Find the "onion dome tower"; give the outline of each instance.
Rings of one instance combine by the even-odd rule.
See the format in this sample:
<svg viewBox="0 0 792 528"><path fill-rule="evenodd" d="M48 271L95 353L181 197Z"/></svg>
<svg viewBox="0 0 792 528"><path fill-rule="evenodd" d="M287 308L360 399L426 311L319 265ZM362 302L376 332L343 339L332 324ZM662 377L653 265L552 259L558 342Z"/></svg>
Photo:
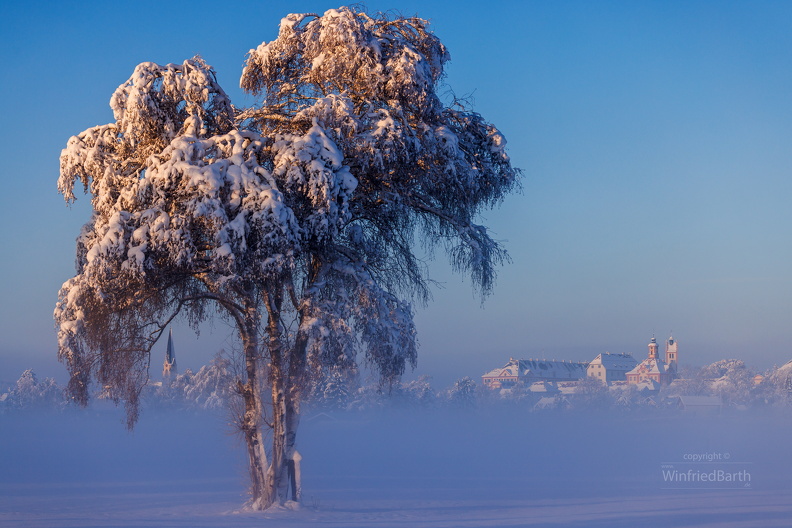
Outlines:
<svg viewBox="0 0 792 528"><path fill-rule="evenodd" d="M648 346L649 350L648 357L648 359L658 359L658 345L655 337L653 336Z"/></svg>

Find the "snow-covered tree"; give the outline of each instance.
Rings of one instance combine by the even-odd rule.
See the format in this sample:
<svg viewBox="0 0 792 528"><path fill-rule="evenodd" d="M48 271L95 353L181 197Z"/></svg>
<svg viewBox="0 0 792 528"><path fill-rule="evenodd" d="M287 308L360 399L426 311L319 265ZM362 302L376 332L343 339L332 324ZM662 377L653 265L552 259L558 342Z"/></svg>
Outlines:
<svg viewBox="0 0 792 528"><path fill-rule="evenodd" d="M235 417L239 414L241 399L238 386L241 379L239 368L234 356L221 351L208 363L195 372L188 368L182 373L165 377L161 385L148 388L145 392L145 400L153 405L168 404L196 409L224 409L230 412L230 416Z"/></svg>
<svg viewBox="0 0 792 528"><path fill-rule="evenodd" d="M661 394L665 397L677 397L681 395L707 395L711 394L711 379L704 377L705 375L710 376L718 373L708 369L709 367L702 368L685 365L678 370L678 378L674 380L672 384L661 388Z"/></svg>
<svg viewBox="0 0 792 528"><path fill-rule="evenodd" d="M754 385L753 381L754 375L746 366L742 360L732 359L723 359L702 368L699 374L703 379L710 380L710 389L712 393L722 398L726 404L745 404L749 402Z"/></svg>
<svg viewBox="0 0 792 528"><path fill-rule="evenodd" d="M346 407L351 410L361 411L365 411L385 408L390 400L387 394L383 394L382 386L378 383L369 383L359 387L349 398L349 402Z"/></svg>
<svg viewBox="0 0 792 528"><path fill-rule="evenodd" d="M588 376L577 383L574 392L574 404L576 408L583 409L602 409L606 408L612 403L612 399L607 384L601 380L592 376Z"/></svg>
<svg viewBox="0 0 792 528"><path fill-rule="evenodd" d="M20 409L35 407L43 407L56 408L65 404L63 390L53 378L46 378L40 381L33 370L28 369L24 371L10 392L6 403L9 407Z"/></svg>
<svg viewBox="0 0 792 528"><path fill-rule="evenodd" d="M238 396L236 389L238 380L233 371L230 358L218 355L207 365L201 367L192 378L192 383L185 388L184 396L186 401L201 408L208 409L228 407L229 400Z"/></svg>
<svg viewBox="0 0 792 528"><path fill-rule="evenodd" d="M400 395L402 402L410 406L428 407L435 403L436 399L435 392L431 386L431 376L422 375L417 379L401 384Z"/></svg>
<svg viewBox="0 0 792 528"><path fill-rule="evenodd" d="M350 380L343 372L334 368L330 374L322 385L321 398L320 402L322 406L329 408L338 409L344 408L347 404L349 399L350 393L353 389L350 385Z"/></svg>
<svg viewBox="0 0 792 528"><path fill-rule="evenodd" d="M770 405L784 407L789 406L792 401L792 360L781 367L775 366L766 372L752 390L752 402L756 405Z"/></svg>
<svg viewBox="0 0 792 528"><path fill-rule="evenodd" d="M448 389L446 393L446 398L449 404L453 406L461 407L465 408L474 406L476 402L476 384L471 378L466 376L456 381L453 386Z"/></svg>
<svg viewBox="0 0 792 528"><path fill-rule="evenodd" d="M531 391L531 383L519 379L507 388L493 389L487 388L478 392L478 403L486 405L514 405L532 407L541 397L540 393Z"/></svg>
<svg viewBox="0 0 792 528"><path fill-rule="evenodd" d="M415 252L416 243L446 249L457 271L467 272L483 295L492 289L496 266L506 258L504 251L475 220L483 209L496 205L517 185L518 173L511 165L499 130L459 104L445 105L437 94L448 52L422 19L370 15L358 9L342 8L318 14L289 15L282 21L278 38L250 51L241 80L242 87L260 98L260 104L237 115L210 68L198 57L177 65L141 64L110 100L116 122L90 129L71 139L61 158L60 191L71 201L78 181L92 194L93 216L78 238L77 275L62 286L55 314L59 327L59 355L71 371L70 392L84 404L91 376L110 388L112 397L126 403L130 427L137 420L139 393L146 382L150 350L172 320L180 315L196 326L217 313L237 326L246 368L238 386L246 405L240 423L250 456L252 507L261 509L286 500L286 457L294 449L302 399L316 371L355 369L358 350L385 384L393 384L418 357L411 300L429 298L427 270ZM268 383L270 406L262 405L261 378ZM271 442L265 449L263 427L271 427Z"/></svg>

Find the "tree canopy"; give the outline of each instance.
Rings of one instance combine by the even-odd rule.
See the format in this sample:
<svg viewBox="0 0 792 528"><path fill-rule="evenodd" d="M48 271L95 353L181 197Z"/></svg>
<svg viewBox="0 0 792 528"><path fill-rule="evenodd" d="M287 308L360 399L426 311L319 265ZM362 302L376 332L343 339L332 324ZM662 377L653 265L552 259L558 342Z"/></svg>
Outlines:
<svg viewBox="0 0 792 528"><path fill-rule="evenodd" d="M387 381L397 379L418 357L411 300L429 298L429 276L415 245L447 250L455 269L469 274L482 295L491 292L496 268L507 255L475 219L484 208L495 206L518 185L519 171L511 166L500 131L457 101L443 103L438 93L448 52L423 19L370 15L360 9L340 8L322 14L291 14L282 20L278 37L249 52L240 85L260 100L253 108L237 110L217 83L212 69L197 57L178 65L141 64L110 99L115 121L72 137L62 154L59 190L71 202L78 181L91 196L94 213L77 240L77 274L61 288L55 314L59 330L59 354L71 373L70 391L81 404L87 402L89 381L94 378L127 406L130 427L138 417L138 396L147 379L151 348L175 317L184 317L196 327L214 313L229 319L239 331L245 367L237 386L247 408L239 425L246 438L251 462L252 504L260 509L285 499L285 464L294 447L301 397L317 375L356 368L358 353ZM262 427L272 428L272 444L264 450ZM271 393L268 406L262 404L262 386Z"/></svg>

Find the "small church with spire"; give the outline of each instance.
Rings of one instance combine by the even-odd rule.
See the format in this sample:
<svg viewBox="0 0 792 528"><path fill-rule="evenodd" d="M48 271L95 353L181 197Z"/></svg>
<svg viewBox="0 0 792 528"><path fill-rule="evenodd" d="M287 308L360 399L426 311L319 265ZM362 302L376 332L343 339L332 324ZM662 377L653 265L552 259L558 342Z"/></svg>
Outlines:
<svg viewBox="0 0 792 528"><path fill-rule="evenodd" d="M170 329L165 358L163 366L162 378L166 379L171 376L175 376L177 372L175 353L172 336L172 329Z"/></svg>
<svg viewBox="0 0 792 528"><path fill-rule="evenodd" d="M677 376L678 348L677 343L672 336L666 341L665 361L659 357L659 347L655 337L653 336L648 346L648 357L626 374L627 384L637 384L646 381L653 381L661 385L668 385Z"/></svg>

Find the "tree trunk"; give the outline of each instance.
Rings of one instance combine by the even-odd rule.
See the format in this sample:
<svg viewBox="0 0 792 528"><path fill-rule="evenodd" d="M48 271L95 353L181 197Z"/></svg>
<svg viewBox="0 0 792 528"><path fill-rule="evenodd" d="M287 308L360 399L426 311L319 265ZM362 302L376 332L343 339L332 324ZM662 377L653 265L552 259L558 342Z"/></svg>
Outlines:
<svg viewBox="0 0 792 528"><path fill-rule="evenodd" d="M282 498L288 493L288 464L292 464L293 472L291 476L293 488L292 499L297 502L301 502L301 478L300 465L301 457L296 449L297 432L300 421L300 405L306 382L305 377L306 373L308 336L302 327L302 323L307 317L311 297L315 292L313 285L317 282L322 267L320 259L313 257L308 282L312 285L305 293L306 297L298 304L295 298L293 301L298 311L299 327L295 341L289 355L288 374L284 384L283 413L284 426L283 449L284 462L280 469L282 492Z"/></svg>
<svg viewBox="0 0 792 528"><path fill-rule="evenodd" d="M257 376L258 341L256 335L258 312L249 304L243 335L248 380L243 389L245 400L245 416L243 429L248 449L251 467L251 504L254 509L264 510L275 504L283 504L289 499L289 461L295 459L295 447L306 364L307 335L299 331L292 350L284 350L280 324L282 295L274 288L265 293L265 303L268 314L267 330L268 334L267 347L269 358L269 380L271 389L272 409L271 423L272 431L272 443L271 458L268 465L261 432L260 419L263 409ZM296 454L297 459L292 478L295 478L296 488L292 498L299 502L302 487L297 479L300 472L299 463L300 454ZM305 316L301 312L300 319Z"/></svg>
<svg viewBox="0 0 792 528"><path fill-rule="evenodd" d="M278 503L283 504L287 497L287 467L285 461L286 429L286 412L284 388L284 377L282 365L273 365L272 372L272 379L273 427L272 461L267 476L267 484L270 497L270 504Z"/></svg>
<svg viewBox="0 0 792 528"><path fill-rule="evenodd" d="M268 463L261 426L263 415L263 407L260 394L259 369L259 348L257 326L258 313L254 306L248 305L245 317L244 329L240 329L245 357L246 382L240 386L245 406L245 410L242 420L242 431L246 443L250 464L249 468L251 481L251 507L256 510L266 509L270 504L265 500L267 496L266 479Z"/></svg>
<svg viewBox="0 0 792 528"><path fill-rule="evenodd" d="M287 491L287 467L285 461L286 427L286 401L285 389L286 383L285 376L283 347L281 337L280 319L282 295L278 290L271 290L265 294L268 315L268 348L270 363L270 376L272 407L272 431L273 435L272 444L271 462L266 475L265 486L265 502L267 507L277 503L282 504L286 501Z"/></svg>
<svg viewBox="0 0 792 528"><path fill-rule="evenodd" d="M256 396L257 390L249 381L243 385L242 389L245 406L242 428L247 448L250 466L249 468L251 481L250 493L251 497L251 507L257 510L266 509L267 505L264 500L266 487L266 477L267 459L261 429L259 422L262 411L261 406Z"/></svg>
<svg viewBox="0 0 792 528"><path fill-rule="evenodd" d="M299 331L290 356L288 384L285 401L285 429L286 433L285 440L285 450L288 459L295 462L295 471L293 477L296 482L292 500L299 502L301 497L300 468L299 470L301 456L297 454L295 459L297 433L300 422L300 404L305 386L306 354L308 338L304 331ZM304 319L304 314L300 313L300 320Z"/></svg>

